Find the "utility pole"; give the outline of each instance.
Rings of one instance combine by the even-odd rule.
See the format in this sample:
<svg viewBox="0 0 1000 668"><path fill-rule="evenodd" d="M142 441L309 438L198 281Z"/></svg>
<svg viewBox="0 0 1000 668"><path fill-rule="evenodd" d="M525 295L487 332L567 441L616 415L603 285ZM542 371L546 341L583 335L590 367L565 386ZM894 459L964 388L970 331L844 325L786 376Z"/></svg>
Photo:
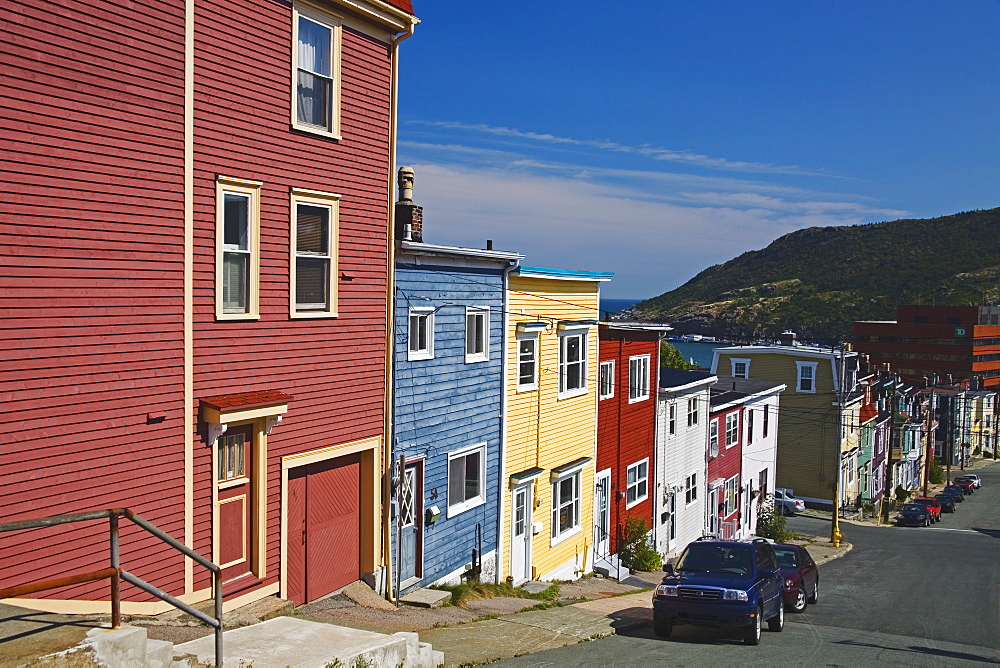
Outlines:
<svg viewBox="0 0 1000 668"><path fill-rule="evenodd" d="M951 467L954 455L955 429L955 394L949 396L949 409L948 452L946 466L946 484L951 485L952 481L951 476Z"/></svg>
<svg viewBox="0 0 1000 668"><path fill-rule="evenodd" d="M890 425L890 432L886 460L886 472L884 480L885 489L883 493L882 513L882 519L885 524L889 524L890 500L893 489L894 478L893 471L894 464L893 459L893 430L898 430L900 434L900 448L902 444L902 426L898 424L899 416L897 396L898 384L898 379L894 377L892 382L891 399L892 419ZM886 372L890 367L886 365Z"/></svg>
<svg viewBox="0 0 1000 668"><path fill-rule="evenodd" d="M932 384L926 419L925 445L924 460L923 493L924 498L928 496L929 473L930 466L932 459L932 449L933 443L932 432L935 392Z"/></svg>
<svg viewBox="0 0 1000 668"><path fill-rule="evenodd" d="M846 431L844 401L847 394L845 387L846 364L845 351L846 343L840 343L840 376L838 380L838 409L840 426L838 430L838 441L836 445L836 452L835 463L836 471L833 482L833 507L831 531L831 544L838 548L843 537L839 529L840 481L842 470L842 448Z"/></svg>

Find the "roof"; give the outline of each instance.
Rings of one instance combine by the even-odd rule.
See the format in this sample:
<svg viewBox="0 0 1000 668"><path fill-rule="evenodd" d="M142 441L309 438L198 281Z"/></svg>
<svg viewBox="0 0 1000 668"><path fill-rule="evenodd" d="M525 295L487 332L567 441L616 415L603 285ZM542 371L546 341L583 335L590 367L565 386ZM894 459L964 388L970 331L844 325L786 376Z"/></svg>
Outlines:
<svg viewBox="0 0 1000 668"><path fill-rule="evenodd" d="M673 327L667 324L632 321L601 321L601 327L613 330L633 330L663 332L672 331Z"/></svg>
<svg viewBox="0 0 1000 668"><path fill-rule="evenodd" d="M265 390L267 391L248 392L236 394L212 396L201 399L201 403L221 411L231 411L235 409L246 409L288 403L293 397L283 392L275 390Z"/></svg>
<svg viewBox="0 0 1000 668"><path fill-rule="evenodd" d="M710 404L713 409L729 405L740 404L757 395L777 393L785 389L786 385L779 382L750 379L728 376L717 376L717 380L711 389Z"/></svg>
<svg viewBox="0 0 1000 668"><path fill-rule="evenodd" d="M659 369L659 389L667 391L676 391L688 389L694 389L700 386L708 386L716 381L717 377L705 371L694 371L666 368Z"/></svg>
<svg viewBox="0 0 1000 668"><path fill-rule="evenodd" d="M423 243L424 242L400 241L399 246L400 250L419 253L453 255L498 260L513 261L523 259L525 255L513 252L479 249Z"/></svg>
<svg viewBox="0 0 1000 668"><path fill-rule="evenodd" d="M771 353L806 357L839 358L840 348L834 348L802 345L798 346L770 345L752 345L750 346L736 346L716 348L714 352L718 354L738 354ZM854 351L845 351L844 356L850 358L859 355Z"/></svg>
<svg viewBox="0 0 1000 668"><path fill-rule="evenodd" d="M414 14L414 12L411 0L383 0L385 3L410 14Z"/></svg>
<svg viewBox="0 0 1000 668"><path fill-rule="evenodd" d="M613 276L612 272L599 272L568 270L549 268L522 266L512 273L521 277L534 278L546 278L560 280L610 281Z"/></svg>

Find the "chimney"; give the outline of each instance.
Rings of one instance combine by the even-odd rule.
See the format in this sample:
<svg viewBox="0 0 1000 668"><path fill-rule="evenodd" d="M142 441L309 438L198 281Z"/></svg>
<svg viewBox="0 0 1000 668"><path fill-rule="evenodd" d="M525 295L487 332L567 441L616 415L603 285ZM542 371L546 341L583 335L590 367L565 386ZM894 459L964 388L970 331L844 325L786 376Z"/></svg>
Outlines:
<svg viewBox="0 0 1000 668"><path fill-rule="evenodd" d="M395 205L395 225L394 236L396 240L422 242L422 207L415 205L412 199L414 179L414 170L410 167L404 166L399 168L397 178L399 199Z"/></svg>
<svg viewBox="0 0 1000 668"><path fill-rule="evenodd" d="M779 338L782 345L787 346L795 346L797 343L797 335L791 330L786 330L781 333Z"/></svg>

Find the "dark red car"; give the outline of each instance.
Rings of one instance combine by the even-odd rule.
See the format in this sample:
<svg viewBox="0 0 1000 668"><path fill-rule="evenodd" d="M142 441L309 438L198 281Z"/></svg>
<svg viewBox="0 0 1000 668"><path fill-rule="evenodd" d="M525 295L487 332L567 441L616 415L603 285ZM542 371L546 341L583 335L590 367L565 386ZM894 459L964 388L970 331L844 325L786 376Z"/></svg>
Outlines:
<svg viewBox="0 0 1000 668"><path fill-rule="evenodd" d="M814 604L818 602L819 575L817 565L806 549L802 546L782 544L773 544L773 548L783 577L785 581L784 598L785 606L794 612L801 612L805 610L807 603Z"/></svg>
<svg viewBox="0 0 1000 668"><path fill-rule="evenodd" d="M962 488L965 494L972 494L975 490L975 483L971 479L967 479L959 477L959 478L954 479L952 484Z"/></svg>
<svg viewBox="0 0 1000 668"><path fill-rule="evenodd" d="M942 518L942 506L940 501L936 498L931 498L924 497L913 499L911 502L925 506L930 512L932 522L940 522Z"/></svg>

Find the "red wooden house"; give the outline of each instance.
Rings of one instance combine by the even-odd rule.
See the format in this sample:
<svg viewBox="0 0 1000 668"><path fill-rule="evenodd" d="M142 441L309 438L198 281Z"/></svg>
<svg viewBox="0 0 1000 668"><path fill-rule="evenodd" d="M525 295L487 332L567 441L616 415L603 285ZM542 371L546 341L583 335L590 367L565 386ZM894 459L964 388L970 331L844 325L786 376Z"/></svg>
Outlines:
<svg viewBox="0 0 1000 668"><path fill-rule="evenodd" d="M747 396L724 387L721 380L715 383L711 389L707 458L707 506L706 531L727 540L740 537L741 526L740 522L743 424L743 407Z"/></svg>
<svg viewBox="0 0 1000 668"><path fill-rule="evenodd" d="M158 4L84 0L72 3L26 0L2 9L0 49L6 89L0 116L5 157L0 208L0 279L3 428L0 468L1 521L126 506L224 568L227 609L273 593L304 602L364 576L383 585L382 500L387 403L387 313L392 261L390 245L397 47L417 23L409 0L320 0L280 3L263 0L177 0ZM107 567L107 527L93 523L0 534L0 587ZM122 535L122 566L185 602L210 596L208 575L151 537L125 526ZM19 604L60 612L107 611L108 584L93 582L37 595ZM123 612L153 613L167 605L125 585Z"/></svg>
<svg viewBox="0 0 1000 668"><path fill-rule="evenodd" d="M597 459L595 484L594 529L594 569L612 570L617 568L617 560L610 555L616 555L628 517L643 519L648 532L653 526L653 495L656 489L654 475L656 404L656 386L659 363L659 329L654 327L611 323L599 327L599 377Z"/></svg>

